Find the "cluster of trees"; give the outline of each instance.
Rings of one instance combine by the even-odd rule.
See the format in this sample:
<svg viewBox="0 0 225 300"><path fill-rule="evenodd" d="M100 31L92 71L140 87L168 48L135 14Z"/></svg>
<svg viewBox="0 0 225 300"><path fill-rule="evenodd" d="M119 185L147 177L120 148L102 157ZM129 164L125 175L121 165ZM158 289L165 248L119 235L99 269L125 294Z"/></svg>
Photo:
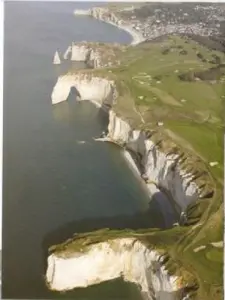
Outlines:
<svg viewBox="0 0 225 300"><path fill-rule="evenodd" d="M189 53L187 51L183 49L184 50L182 50L178 53L181 55L187 55Z"/></svg>
<svg viewBox="0 0 225 300"><path fill-rule="evenodd" d="M185 35L186 37L195 41L202 45L207 47L209 49L218 51L225 52L225 41L224 34L220 36L211 36L209 37L197 35L191 34L187 34L189 35ZM225 28L225 25L224 26Z"/></svg>
<svg viewBox="0 0 225 300"><path fill-rule="evenodd" d="M221 64L221 59L218 55L214 54L212 54L212 59L210 60L208 60L208 62L214 64L218 65ZM206 60L202 54L198 52L197 54L196 54L199 59L203 62L207 62L207 58Z"/></svg>
<svg viewBox="0 0 225 300"><path fill-rule="evenodd" d="M169 53L171 49L182 49L179 53L179 54L184 55L186 55L188 52L185 50L184 50L182 45L176 45L178 46L173 46L166 48L165 48L160 52L164 55L165 55Z"/></svg>
<svg viewBox="0 0 225 300"><path fill-rule="evenodd" d="M166 48L164 49L163 49L161 53L164 55L168 54L170 52L170 48Z"/></svg>
<svg viewBox="0 0 225 300"><path fill-rule="evenodd" d="M219 80L224 74L225 76L225 64L221 64L217 66L204 71L198 71L196 72L192 71L178 75L179 79L183 81L193 81L197 78L198 78L204 81L213 80Z"/></svg>
<svg viewBox="0 0 225 300"><path fill-rule="evenodd" d="M219 65L221 64L221 59L218 55L214 54L212 54L212 58L214 58L209 62L211 63Z"/></svg>

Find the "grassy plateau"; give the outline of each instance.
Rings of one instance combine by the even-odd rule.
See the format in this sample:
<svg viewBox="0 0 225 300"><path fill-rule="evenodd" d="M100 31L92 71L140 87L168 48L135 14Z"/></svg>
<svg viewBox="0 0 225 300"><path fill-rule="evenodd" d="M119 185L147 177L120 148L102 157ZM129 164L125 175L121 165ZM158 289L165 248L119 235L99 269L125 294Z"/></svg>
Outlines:
<svg viewBox="0 0 225 300"><path fill-rule="evenodd" d="M188 38L172 35L159 42L143 43L136 46L124 47L117 51L117 59L121 61L119 66L100 69L90 70L93 74L113 79L116 83L119 94L117 102L113 108L118 115L125 119L135 128L141 128L145 130L156 130L158 135L166 140L171 141L189 157L187 168L199 171L204 170L210 178L212 188L214 192L212 196L200 199L188 207L187 211L190 221L187 225L163 231L153 229L138 231L125 230L117 231L103 230L75 237L60 245L53 246L50 251L68 253L82 249L91 244L123 236L135 236L151 247L161 249L170 256L166 266L174 273L181 274L189 283L193 299L204 300L218 300L223 298L223 172L223 147L225 88L225 58L223 53L209 49ZM159 122L164 124L158 127Z"/></svg>

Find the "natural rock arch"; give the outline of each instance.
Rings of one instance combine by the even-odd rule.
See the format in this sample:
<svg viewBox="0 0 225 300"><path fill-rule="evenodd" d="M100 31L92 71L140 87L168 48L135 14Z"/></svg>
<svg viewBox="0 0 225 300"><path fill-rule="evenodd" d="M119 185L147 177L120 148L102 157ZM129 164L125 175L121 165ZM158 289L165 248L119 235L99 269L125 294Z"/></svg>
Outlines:
<svg viewBox="0 0 225 300"><path fill-rule="evenodd" d="M72 88L76 89L79 96L79 100L88 100L94 103L99 106L112 106L116 100L117 94L114 82L109 80L105 78L97 77L87 74L67 74L69 75L60 76L57 81L56 85L54 86L53 91L51 96L52 100L52 104L56 104L67 100Z"/></svg>

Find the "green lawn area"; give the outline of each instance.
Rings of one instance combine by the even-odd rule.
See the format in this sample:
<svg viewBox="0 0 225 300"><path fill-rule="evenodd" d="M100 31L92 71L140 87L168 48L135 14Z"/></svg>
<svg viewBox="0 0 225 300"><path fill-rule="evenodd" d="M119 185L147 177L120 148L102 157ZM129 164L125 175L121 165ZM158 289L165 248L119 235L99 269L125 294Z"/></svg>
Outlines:
<svg viewBox="0 0 225 300"><path fill-rule="evenodd" d="M196 52L200 52L205 59L212 60L212 53L217 55L225 62L224 54L216 51L211 51L195 42L189 40L187 44L180 37L173 37L161 43L151 44L129 49L124 55L124 61L127 61L127 67L113 70L114 74L120 76L129 91L129 97L126 101L126 107L134 103L140 111L148 111L143 115L148 127L160 119L164 124L164 128L169 130L179 137L183 148L193 149L195 154L203 160L216 182L216 196L208 201L209 208L204 215L202 222L206 222L198 235L194 230L193 234L187 233L181 243L176 245L174 249L170 252L174 260L178 259L178 261L197 277L200 284L198 295L200 300L222 299L222 279L223 261L222 250L207 246L206 250L194 253L193 248L183 251L190 243L195 243L196 236L199 244L207 244L216 237L215 230L219 233L223 224L217 221L218 226L210 226L215 223L210 219L216 212L221 202L221 183L223 179L223 121L224 117L225 91L224 84L219 81L213 84L206 81L183 82L177 76L183 72L206 70L216 65L207 62L203 62L197 57ZM175 48L166 55L162 54L162 47L170 47L175 46L181 46L187 51L187 55L178 55L181 49ZM212 167L208 166L211 161L218 161L219 165ZM222 217L218 213L219 221ZM124 100L120 98L120 103Z"/></svg>
<svg viewBox="0 0 225 300"><path fill-rule="evenodd" d="M147 127L151 124L155 124L159 121L164 122L164 128L172 131L194 149L195 153L201 157L207 164L211 161L218 161L220 165L213 167L212 172L215 177L223 178L223 125L225 97L225 89L224 84L219 81L213 84L207 81L181 81L178 76L183 72L187 72L191 69L194 71L206 70L216 65L202 60L197 57L197 53L201 53L205 59L211 60L213 54L218 55L225 64L225 56L221 52L208 50L206 47L200 45L196 42L178 37L172 36L160 43L147 43L139 45L135 47L128 47L126 51L121 54L120 58L123 63L120 67L112 68L112 77L117 79L118 87L120 96L114 109L127 119L136 120L135 123L141 122L141 118L137 114L135 107L141 112L144 112L142 116L145 122ZM186 55L179 55L181 50L186 50ZM169 49L168 54L162 54L165 48Z"/></svg>
<svg viewBox="0 0 225 300"><path fill-rule="evenodd" d="M216 239L220 240L223 229L222 214L221 214L223 171L223 136L224 128L223 121L224 117L225 91L224 83L203 81L181 81L177 75L184 72L206 70L216 65L208 62L202 62L195 53L200 52L206 60L212 60L212 54L218 55L225 64L225 55L216 51L211 51L193 41L173 36L160 43L149 43L127 48L126 52L121 52L119 57L123 64L119 67L115 67L105 70L92 70L93 73L115 80L119 96L113 108L118 115L131 122L134 128L155 129L160 138L165 137L176 143L189 158L190 168L198 172L204 171L207 175L207 182L209 189L213 187L214 195L202 200L200 209L204 210L200 220L201 226L197 229L191 226L160 232L145 231L135 233L131 231L110 232L104 231L91 234L81 237L75 242L58 245L51 250L59 251L67 249L68 252L81 249L90 244L113 238L138 236L143 242L152 247L158 247L166 250L175 262L186 269L198 280L199 285L198 296L195 300L222 300L222 282L223 260L222 250L208 245ZM196 253L192 250L199 245L207 245L206 249ZM159 128L155 123L159 121L163 121L163 127ZM162 50L167 47L171 49L167 54L163 54ZM213 167L209 166L209 162L218 162L219 164ZM186 55L179 54L181 50L186 50ZM136 110L142 113L142 120ZM198 214L197 208L192 215ZM192 160L192 154L196 159ZM145 124L141 123L144 118Z"/></svg>
<svg viewBox="0 0 225 300"><path fill-rule="evenodd" d="M134 104L141 110L148 107L151 112L144 115L147 124L156 122L160 119L165 122L165 128L169 129L187 141L193 148L207 163L210 161L217 161L221 164L214 168L213 172L222 178L223 169L222 165L223 159L223 145L222 141L223 127L223 108L225 100L221 97L225 94L225 89L221 82L214 84L205 81L187 82L182 81L178 78L178 74L189 69L198 70L207 69L213 65L207 62L203 62L196 56L196 52L200 52L206 59L212 59L212 54L216 54L222 58L225 58L221 53L209 50L195 42L191 42L185 43L185 40L178 37L173 37L161 43L151 44L131 48L123 55L128 59L133 56L132 62L125 68L122 67L113 69L113 74L119 76L127 90L122 92L130 97L124 97L126 105L124 107L122 97L119 102L123 109L131 111ZM172 47L167 55L162 55L162 49L166 47ZM187 55L179 55L182 46L187 51ZM154 76L160 76L159 80Z"/></svg>
<svg viewBox="0 0 225 300"><path fill-rule="evenodd" d="M172 121L167 121L166 126L173 131L187 140L187 142L191 143L195 150L208 161L213 161L218 160L222 165L223 161L223 148L222 137L223 133L222 129L218 128L213 128L207 124L196 124L193 119L193 122L178 122L171 120Z"/></svg>
<svg viewBox="0 0 225 300"><path fill-rule="evenodd" d="M217 249L219 248L212 247L211 249L206 252L206 258L209 260L218 264L219 262L220 266L219 264L220 269L222 267L221 264L223 261L223 248Z"/></svg>

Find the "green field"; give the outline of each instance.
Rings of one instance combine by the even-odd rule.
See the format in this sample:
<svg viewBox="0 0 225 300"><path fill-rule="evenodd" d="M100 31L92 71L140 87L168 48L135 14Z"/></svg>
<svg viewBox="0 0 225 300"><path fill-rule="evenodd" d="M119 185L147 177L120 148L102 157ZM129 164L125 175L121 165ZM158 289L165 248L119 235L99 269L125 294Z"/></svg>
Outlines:
<svg viewBox="0 0 225 300"><path fill-rule="evenodd" d="M179 144L179 137L186 141L187 145L207 164L212 161L218 161L218 165L211 168L213 173L219 180L223 181L223 135L224 125L223 120L224 114L225 92L225 85L223 77L215 82L203 80L193 81L189 82L180 80L179 75L186 72L206 70L216 66L211 62L213 54L221 58L221 63L225 63L225 58L223 53L209 50L193 41L180 38L180 37L173 36L161 43L147 43L134 47L129 47L126 52L121 53L120 58L122 65L116 68L111 68L113 78L116 78L118 88L120 96L114 109L125 118L132 120L136 124L141 123L140 112L143 120L142 128L151 128L161 121L165 125L160 130L168 135L168 130L173 132L174 141ZM195 53L201 53L207 62L202 62ZM169 49L168 54L163 54L163 49ZM104 75L104 71L95 70L96 72ZM179 55L184 49L187 54ZM109 76L108 69L107 70L107 76Z"/></svg>
<svg viewBox="0 0 225 300"><path fill-rule="evenodd" d="M208 244L212 241L223 240L223 207L222 203L223 167L223 146L225 90L224 75L211 80L201 80L183 81L178 77L182 73L205 71L217 65L212 63L213 55L219 56L221 65L225 63L224 53L210 50L189 39L172 36L159 43L146 43L133 47L129 47L126 52L121 53L120 60L124 63L119 67L111 69L113 76L116 80L120 96L114 109L121 116L125 118L131 123L144 129L156 129L165 137L172 140L189 155L200 158L200 165L190 163L191 168L200 170L204 165L212 179L215 190L213 198L202 201L197 208L201 213L200 226L189 230L181 239L169 252L179 265L184 267L197 278L199 287L192 297L201 300L222 299L222 273L223 259L222 250L207 247L204 251L196 253L193 251L195 247ZM209 162L219 162L216 166L210 167ZM157 122L163 122L163 127L157 128ZM198 214L196 209L192 213L193 217ZM199 52L202 56L204 61L197 56ZM104 76L104 71L99 72Z"/></svg>
<svg viewBox="0 0 225 300"><path fill-rule="evenodd" d="M138 237L151 246L155 244L167 251L178 273L182 270L182 276L188 278L196 278L198 285L198 289L193 289L193 299L203 300L222 299L223 295L223 285L222 281L223 263L222 249L214 247L209 243L223 241L223 147L225 88L225 73L218 77L207 80L203 78L194 78L188 81L181 80L179 76L186 73L191 74L198 72L202 74L207 70L216 66L212 61L214 55L220 58L220 64L225 64L225 58L223 53L210 50L189 39L172 36L159 43L144 43L134 47L128 47L122 51L116 51L121 64L119 67L113 67L101 70L91 70L95 74L113 79L116 83L119 94L117 102L113 108L119 116L125 119L136 128L149 129L155 129L160 137L164 139L166 146L171 142L177 145L185 154L188 159L186 167L197 172L205 171L210 179L207 183L214 191L214 195L194 204L187 209L191 219L196 221L195 225L191 225L184 228L169 230L165 232L142 232ZM67 243L52 249L71 251L80 247L80 242L75 240L67 247ZM109 238L109 232L102 234L96 233L95 238L89 236L85 238L95 243ZM111 237L128 236L136 235L132 232L121 231L112 233ZM205 249L195 253L194 248L204 245ZM156 122L163 122L163 126L158 127ZM216 166L210 166L210 162L216 162Z"/></svg>

